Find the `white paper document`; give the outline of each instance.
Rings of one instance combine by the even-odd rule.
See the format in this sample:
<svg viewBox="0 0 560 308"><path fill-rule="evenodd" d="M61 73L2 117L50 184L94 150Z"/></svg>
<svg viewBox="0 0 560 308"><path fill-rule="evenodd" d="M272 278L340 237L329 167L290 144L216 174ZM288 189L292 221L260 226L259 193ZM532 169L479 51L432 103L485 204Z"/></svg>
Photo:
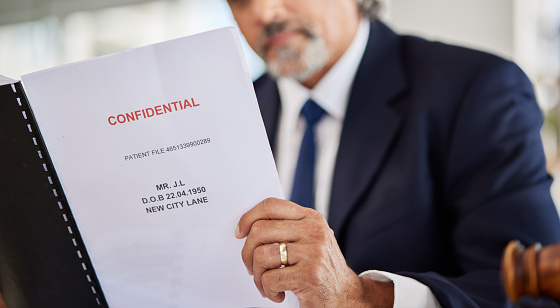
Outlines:
<svg viewBox="0 0 560 308"><path fill-rule="evenodd" d="M17 82L17 81L7 77L0 75L0 86L7 84L12 84L16 82Z"/></svg>
<svg viewBox="0 0 560 308"><path fill-rule="evenodd" d="M110 307L293 307L294 301L279 305L262 298L242 262L241 251L244 241L235 238L234 232L240 216L266 197L283 197L247 67L244 61L238 34L236 28L225 28L22 76L22 80L35 116L71 209L106 298Z"/></svg>

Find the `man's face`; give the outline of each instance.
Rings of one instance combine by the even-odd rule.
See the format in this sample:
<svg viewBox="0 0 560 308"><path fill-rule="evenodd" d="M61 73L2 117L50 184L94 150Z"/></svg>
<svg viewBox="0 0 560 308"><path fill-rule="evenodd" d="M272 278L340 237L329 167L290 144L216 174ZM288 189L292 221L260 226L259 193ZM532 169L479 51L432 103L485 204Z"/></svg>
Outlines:
<svg viewBox="0 0 560 308"><path fill-rule="evenodd" d="M359 17L356 0L227 0L240 28L249 44L266 62L270 73L277 76L282 76L295 78L302 82L315 78L323 76L344 52L351 42L357 28Z"/></svg>

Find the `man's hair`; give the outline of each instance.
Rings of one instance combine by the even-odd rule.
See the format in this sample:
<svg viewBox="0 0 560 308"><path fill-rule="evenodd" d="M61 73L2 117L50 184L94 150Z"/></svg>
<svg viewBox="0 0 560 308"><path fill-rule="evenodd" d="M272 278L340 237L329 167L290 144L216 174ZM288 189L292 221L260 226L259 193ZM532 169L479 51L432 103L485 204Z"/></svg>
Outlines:
<svg viewBox="0 0 560 308"><path fill-rule="evenodd" d="M378 17L378 15L381 5L379 0L357 0L358 6L361 13L363 17L365 17L372 21L376 20Z"/></svg>

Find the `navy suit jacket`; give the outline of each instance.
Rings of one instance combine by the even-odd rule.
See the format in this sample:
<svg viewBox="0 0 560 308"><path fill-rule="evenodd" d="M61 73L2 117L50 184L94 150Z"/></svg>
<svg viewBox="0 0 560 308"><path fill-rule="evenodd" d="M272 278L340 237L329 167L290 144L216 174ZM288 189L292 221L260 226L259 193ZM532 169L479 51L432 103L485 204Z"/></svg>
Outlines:
<svg viewBox="0 0 560 308"><path fill-rule="evenodd" d="M499 278L499 268L502 251L510 240L517 239L526 244L560 242L560 222L550 194L551 177L547 174L540 135L542 116L536 102L530 82L515 64L485 53L396 34L380 22L373 22L366 49L353 84L336 160L328 221L335 234L349 266L358 273L370 269L384 270L411 277L428 285L443 307L502 307L506 302ZM255 82L255 88L272 149L281 106L276 82L269 76L265 74Z"/></svg>

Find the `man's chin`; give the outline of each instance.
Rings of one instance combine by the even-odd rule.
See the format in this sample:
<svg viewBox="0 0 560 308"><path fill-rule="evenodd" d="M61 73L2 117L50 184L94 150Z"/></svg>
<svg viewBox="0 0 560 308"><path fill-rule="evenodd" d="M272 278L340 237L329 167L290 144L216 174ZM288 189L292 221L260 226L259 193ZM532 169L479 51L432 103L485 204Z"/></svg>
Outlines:
<svg viewBox="0 0 560 308"><path fill-rule="evenodd" d="M316 39L314 40L307 40L300 42L294 39L291 44L287 44L283 47L267 50L263 57L268 68L268 72L275 77L283 77L295 79L301 82L306 80L323 68L326 63L327 58L326 49L322 40Z"/></svg>
<svg viewBox="0 0 560 308"><path fill-rule="evenodd" d="M300 82L307 80L314 72L310 71L305 67L301 65L288 64L276 63L272 63L268 62L267 65L267 72L271 75L276 78L287 78L294 79Z"/></svg>
<svg viewBox="0 0 560 308"><path fill-rule="evenodd" d="M267 70L269 74L277 78L294 78L300 74L300 70L290 69L286 68L284 65L275 63L267 63Z"/></svg>
<svg viewBox="0 0 560 308"><path fill-rule="evenodd" d="M301 71L305 70L305 64L301 63L301 59L299 55L291 55L290 57L286 57L286 55L278 55L278 53L271 53L271 55L263 59L267 66L269 72L276 77L292 77L298 75Z"/></svg>

